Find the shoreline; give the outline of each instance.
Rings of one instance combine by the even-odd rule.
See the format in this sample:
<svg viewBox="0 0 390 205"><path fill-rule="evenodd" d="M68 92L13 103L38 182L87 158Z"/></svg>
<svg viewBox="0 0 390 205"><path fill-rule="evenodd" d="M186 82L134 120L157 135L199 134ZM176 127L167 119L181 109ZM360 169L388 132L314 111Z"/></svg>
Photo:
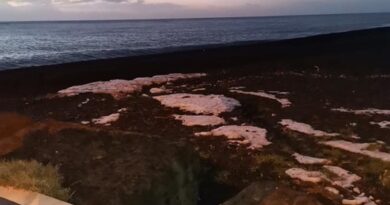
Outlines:
<svg viewBox="0 0 390 205"><path fill-rule="evenodd" d="M390 82L388 54L390 50L390 29L378 29L275 42L225 47L148 56L51 66L29 69L0 76L0 154L4 160L0 166L5 168L2 179L15 179L5 185L28 184L20 188L34 191L74 204L92 205L125 204L149 205L154 204L226 205L239 204L255 199L254 204L283 203L287 201L295 203L335 205L362 201L366 204L386 204L390 199L390 137L390 95L388 90ZM40 186L32 190L30 182L54 181L53 191ZM53 176L29 175L50 169L57 167ZM74 86L79 84L116 78L128 79ZM145 77L170 72L195 72L191 74L176 74ZM32 179L19 177L28 175ZM145 78L132 79L141 76Z"/></svg>
<svg viewBox="0 0 390 205"><path fill-rule="evenodd" d="M181 51L135 56L67 63L54 65L38 66L0 71L0 96L10 96L35 95L54 91L69 86L95 81L119 78L128 79L143 76L181 72L185 73L192 72L227 70L243 72L260 72L272 70L307 71L315 71L315 67L319 67L323 71L332 73L367 74L390 73L390 63L387 58L387 54L390 53L390 27L378 28L320 35L300 38L266 42L248 42L230 45L209 46Z"/></svg>

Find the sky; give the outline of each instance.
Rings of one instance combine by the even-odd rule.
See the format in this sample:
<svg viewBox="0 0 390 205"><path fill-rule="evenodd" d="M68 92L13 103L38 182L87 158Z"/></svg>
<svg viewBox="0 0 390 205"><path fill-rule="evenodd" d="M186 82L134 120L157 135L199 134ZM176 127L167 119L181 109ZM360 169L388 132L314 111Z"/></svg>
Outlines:
<svg viewBox="0 0 390 205"><path fill-rule="evenodd" d="M224 17L253 16L303 15L308 14L358 13L375 12L390 12L390 0L0 0L0 21L19 21L52 20L97 20L120 19L144 19L177 18Z"/></svg>

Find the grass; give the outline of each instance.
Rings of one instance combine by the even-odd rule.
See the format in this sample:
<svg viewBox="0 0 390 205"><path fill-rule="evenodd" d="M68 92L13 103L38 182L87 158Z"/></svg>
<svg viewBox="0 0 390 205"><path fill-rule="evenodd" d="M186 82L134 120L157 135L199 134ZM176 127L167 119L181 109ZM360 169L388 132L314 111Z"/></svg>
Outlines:
<svg viewBox="0 0 390 205"><path fill-rule="evenodd" d="M385 170L385 171L381 176L380 178L381 180L382 185L387 189L390 190L390 168L389 170Z"/></svg>
<svg viewBox="0 0 390 205"><path fill-rule="evenodd" d="M261 173L261 175L266 174L264 175L269 175L278 178L282 178L280 177L284 176L285 170L293 166L293 163L289 161L289 160L282 156L274 154L260 154L256 156L255 157L255 165L258 171L264 172L266 173Z"/></svg>
<svg viewBox="0 0 390 205"><path fill-rule="evenodd" d="M346 153L336 149L324 149L323 152L336 164L347 164L355 169L356 173L364 179L369 184L377 186L381 186L385 188L390 190L390 163L379 160L366 157L362 157L357 159ZM374 145L369 148L376 151L380 147L376 144L371 144Z"/></svg>
<svg viewBox="0 0 390 205"><path fill-rule="evenodd" d="M370 144L367 148L367 150L371 151L375 151L380 150L384 147L382 145L374 143Z"/></svg>
<svg viewBox="0 0 390 205"><path fill-rule="evenodd" d="M373 182L374 181L379 181L382 186L387 189L390 189L390 163L387 163L379 160L373 159L363 164L362 163L359 167L360 171L367 177L365 178L371 178Z"/></svg>
<svg viewBox="0 0 390 205"><path fill-rule="evenodd" d="M58 172L57 168L50 165L44 165L36 161L29 161L15 160L13 161L0 161L0 186L10 186L16 188L40 193L62 200L66 201L70 199L69 189L64 188L61 186L62 178Z"/></svg>

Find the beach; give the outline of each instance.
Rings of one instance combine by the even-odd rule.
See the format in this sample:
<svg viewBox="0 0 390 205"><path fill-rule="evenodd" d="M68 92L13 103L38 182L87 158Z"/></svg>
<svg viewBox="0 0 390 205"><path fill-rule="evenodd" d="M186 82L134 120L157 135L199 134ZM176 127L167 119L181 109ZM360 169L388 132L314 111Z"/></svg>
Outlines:
<svg viewBox="0 0 390 205"><path fill-rule="evenodd" d="M276 41L249 42L226 45L203 46L188 50L165 53L7 70L0 72L0 142L2 158L10 160L35 160L44 165L58 166L58 172L63 178L60 184L72 193L61 199L74 204L124 204L128 203L144 205L157 204L199 204L203 205L232 204L255 204L254 197L263 198L262 205L281 203L285 200L303 204L389 204L390 171L390 90L390 28L371 29Z"/></svg>
<svg viewBox="0 0 390 205"><path fill-rule="evenodd" d="M21 94L26 95L58 90L67 86L100 80L105 80L117 78L129 79L142 76L176 72L200 72L205 71L232 70L245 68L245 72L258 72L272 70L298 70L311 71L316 70L315 65L327 72L361 74L388 73L389 62L383 59L387 58L389 39L389 28L379 28L360 31L356 31L297 39L265 43L261 42L244 43L243 45L219 46L206 47L182 52L174 52L170 53L103 60L90 61L38 67L4 71L0 77L1 95L16 95Z"/></svg>

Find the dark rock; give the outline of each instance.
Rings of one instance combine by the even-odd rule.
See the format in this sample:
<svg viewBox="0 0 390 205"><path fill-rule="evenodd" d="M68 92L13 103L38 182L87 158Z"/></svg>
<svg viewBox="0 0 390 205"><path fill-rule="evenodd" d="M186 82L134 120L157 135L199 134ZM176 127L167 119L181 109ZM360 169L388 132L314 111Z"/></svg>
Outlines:
<svg viewBox="0 0 390 205"><path fill-rule="evenodd" d="M268 182L257 182L253 183L243 190L238 194L234 197L228 201L221 205L321 205L321 203L315 198L304 193L293 190L287 187L281 186L274 182L266 181Z"/></svg>

